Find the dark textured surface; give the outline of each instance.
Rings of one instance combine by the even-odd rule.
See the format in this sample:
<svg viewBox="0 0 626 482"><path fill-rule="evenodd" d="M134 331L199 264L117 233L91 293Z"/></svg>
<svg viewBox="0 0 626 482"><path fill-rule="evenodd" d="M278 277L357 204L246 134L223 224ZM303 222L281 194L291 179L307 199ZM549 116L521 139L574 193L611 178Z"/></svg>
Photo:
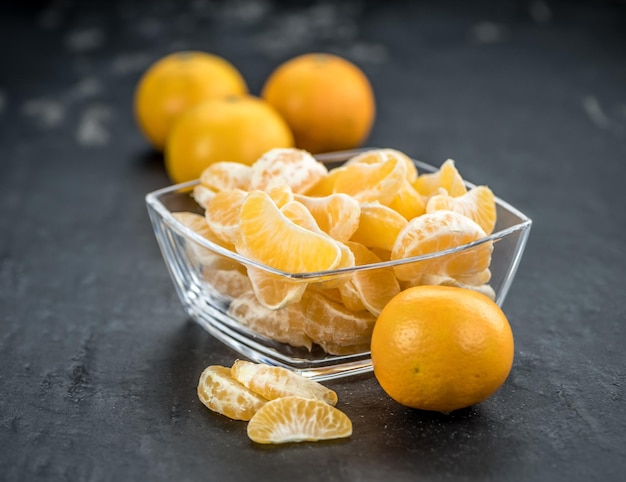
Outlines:
<svg viewBox="0 0 626 482"><path fill-rule="evenodd" d="M517 481L623 480L626 464L625 345L626 216L626 6L619 1L557 2L546 0L495 2L374 2L300 3L281 8L270 2L237 0L229 2L76 2L33 2L1 7L0 26L0 479L10 481L53 480L472 480ZM246 438L245 425L211 413L199 403L194 390L201 370L208 364L231 364L235 356L188 319L176 297L149 224L143 198L147 192L168 184L159 156L152 154L136 129L131 112L132 89L145 67L168 51L190 48L209 50L229 58L245 75L254 94L277 63L300 52L327 49L359 62L374 83L379 103L378 119L368 144L397 148L434 165L452 156L466 179L485 184L534 219L533 230L516 279L504 305L516 338L515 362L509 380L492 399L447 417L406 409L389 400L371 375L327 383L339 393L341 407L355 423L351 440L279 447L257 447Z"/></svg>

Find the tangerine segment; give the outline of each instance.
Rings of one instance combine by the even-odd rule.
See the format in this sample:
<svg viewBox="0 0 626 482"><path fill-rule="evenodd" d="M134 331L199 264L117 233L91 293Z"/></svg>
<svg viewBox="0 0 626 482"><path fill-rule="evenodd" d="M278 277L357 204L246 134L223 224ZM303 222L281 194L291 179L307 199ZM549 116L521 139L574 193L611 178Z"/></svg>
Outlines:
<svg viewBox="0 0 626 482"><path fill-rule="evenodd" d="M360 207L359 202L355 199L348 195L343 193L337 193L322 197L314 197L296 194L294 198L308 208L321 230L330 235L332 238L342 242L349 240L352 235L359 225Z"/></svg>
<svg viewBox="0 0 626 482"><path fill-rule="evenodd" d="M246 191L249 190L252 171L250 166L237 162L223 161L212 164L202 171L200 178L201 184L214 191L237 189Z"/></svg>
<svg viewBox="0 0 626 482"><path fill-rule="evenodd" d="M210 200L215 196L215 191L212 190L201 184L198 184L193 187L192 196L196 203L200 205L202 208L206 209Z"/></svg>
<svg viewBox="0 0 626 482"><path fill-rule="evenodd" d="M276 148L270 150L261 156L252 166L251 189L266 190L271 187L285 184L291 187L294 193L303 193L312 187L329 172L327 168L306 151L293 148Z"/></svg>
<svg viewBox="0 0 626 482"><path fill-rule="evenodd" d="M384 148L382 149L374 149L363 152L354 156L348 160L345 164L361 163L372 164L383 162L389 158L392 157L400 158L406 165L406 179L409 183L413 183L417 179L418 173L416 166L412 159L404 153L398 150L389 148Z"/></svg>
<svg viewBox="0 0 626 482"><path fill-rule="evenodd" d="M201 236L210 241L220 246L230 250L235 250L233 245L225 242L216 235L211 229L202 215L190 212L177 212L172 213L175 219ZM222 256L190 239L186 240L185 249L189 256L191 262L196 264L204 268L212 267L219 262Z"/></svg>
<svg viewBox="0 0 626 482"><path fill-rule="evenodd" d="M406 179L402 184L398 192L392 201L388 206L403 216L405 219L410 220L422 214L426 211L426 206L423 198L412 185Z"/></svg>
<svg viewBox="0 0 626 482"><path fill-rule="evenodd" d="M333 194L335 182L340 173L341 173L340 168L335 168L330 170L327 174L317 181L318 182L314 185L303 194L310 196L317 196L321 197L326 196Z"/></svg>
<svg viewBox="0 0 626 482"><path fill-rule="evenodd" d="M252 266L248 266L247 270L249 279L257 299L262 306L269 310L278 310L301 299L307 285L303 282L294 281Z"/></svg>
<svg viewBox="0 0 626 482"><path fill-rule="evenodd" d="M279 310L270 310L264 307L257 299L254 293L247 291L232 301L228 309L227 314L235 319L242 325L259 334L279 342L286 343L295 347L303 347L310 351L312 347L312 341L304 332L304 317L301 306L297 303L289 305Z"/></svg>
<svg viewBox="0 0 626 482"><path fill-rule="evenodd" d="M399 233L407 226L408 222L403 216L392 209L379 203L375 202L373 203L365 203L361 205L359 223L358 227L352 236L351 241L357 242L371 248L379 248L391 251Z"/></svg>
<svg viewBox="0 0 626 482"><path fill-rule="evenodd" d="M238 189L218 191L215 195L209 202L205 211L205 217L208 224L218 238L225 242L233 244L236 243L239 237L239 212L246 196L246 192Z"/></svg>
<svg viewBox="0 0 626 482"><path fill-rule="evenodd" d="M333 192L349 194L361 203L378 201L382 204L387 205L391 203L401 186L406 176L406 165L400 158L391 157L385 161L373 164L363 163L355 163L336 168L340 171L335 180Z"/></svg>
<svg viewBox="0 0 626 482"><path fill-rule="evenodd" d="M235 264L233 267L233 262L221 256L214 269L207 269L203 271L203 277L208 284L217 292L228 299L233 299L241 296L245 293L252 291L251 283L247 275L240 270L241 266Z"/></svg>
<svg viewBox="0 0 626 482"><path fill-rule="evenodd" d="M267 400L244 386L232 377L230 368L215 365L205 368L200 377L197 392L200 401L211 410L226 416L232 419L248 421L262 406L266 404Z"/></svg>
<svg viewBox="0 0 626 482"><path fill-rule="evenodd" d="M341 261L341 250L336 242L327 235L314 232L300 226L287 218L279 209L265 192L256 190L248 193L241 207L239 220L241 236L241 242L237 245L239 251L243 254L274 268L287 272L295 273L314 272L332 269Z"/></svg>
<svg viewBox="0 0 626 482"><path fill-rule="evenodd" d="M360 345L369 343L373 328L377 318L367 311L354 312L348 309L341 303L332 300L317 292L306 291L301 302L304 308L306 318L304 332L316 343L324 347L329 344L336 346L345 346Z"/></svg>
<svg viewBox="0 0 626 482"><path fill-rule="evenodd" d="M435 195L430 198L426 207L426 212L432 212L438 210L448 210L461 213L474 220L488 234L492 233L496 223L496 206L495 197L492 191L486 186L477 186L466 193L457 197L454 197L447 194L441 194Z"/></svg>
<svg viewBox="0 0 626 482"><path fill-rule="evenodd" d="M248 424L247 431L249 438L256 443L265 444L325 440L349 437L352 433L352 423L345 413L321 401L294 396L289 396L270 401L257 411Z"/></svg>
<svg viewBox="0 0 626 482"><path fill-rule="evenodd" d="M374 315L378 316L383 308L394 296L400 292L400 286L393 269L390 267L362 270L355 271L352 277L346 284L354 288L365 308ZM371 251L364 246L358 243L350 242L348 246L354 254L357 265L365 265L378 263L382 260ZM339 287L340 291L345 288Z"/></svg>
<svg viewBox="0 0 626 482"><path fill-rule="evenodd" d="M448 158L440 167L438 171L431 173L420 174L413 185L419 193L424 196L429 197L437 192L441 188L445 189L450 196L456 197L465 194L467 190L462 177L456 168L454 160Z"/></svg>
<svg viewBox="0 0 626 482"><path fill-rule="evenodd" d="M485 237L485 233L479 225L464 215L451 211L436 211L415 218L400 232L392 250L391 259L396 260L435 253L467 244ZM471 248L421 261L407 264L398 265L394 267L396 275L400 280L419 280L423 274L435 274L452 276L473 274L481 272L489 267L494 243L487 241L479 244Z"/></svg>
<svg viewBox="0 0 626 482"><path fill-rule="evenodd" d="M336 392L315 381L282 367L250 362L243 360L236 360L231 369L232 376L246 387L264 398L271 400L283 397L294 396L318 400L326 404L335 406L338 399Z"/></svg>

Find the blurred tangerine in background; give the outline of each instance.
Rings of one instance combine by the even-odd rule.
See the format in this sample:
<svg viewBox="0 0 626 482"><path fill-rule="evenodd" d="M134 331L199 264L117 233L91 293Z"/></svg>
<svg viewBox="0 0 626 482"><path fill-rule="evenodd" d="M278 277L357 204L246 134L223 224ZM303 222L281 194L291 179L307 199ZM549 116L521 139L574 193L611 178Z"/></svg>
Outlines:
<svg viewBox="0 0 626 482"><path fill-rule="evenodd" d="M293 134L285 121L273 107L262 99L252 96L244 96L209 100L202 103L184 113L175 124L167 141L165 156L166 169L173 182L178 183L198 179L205 168L217 162L226 161L251 165L268 150L279 147L293 147Z"/></svg>
<svg viewBox="0 0 626 482"><path fill-rule="evenodd" d="M134 108L136 119L141 130L156 150L163 150L170 130L178 117L190 108L208 99L247 94L248 90L246 82L238 70L226 59L209 53L198 51L183 51L170 54L155 62L144 74L139 81L135 91Z"/></svg>
<svg viewBox="0 0 626 482"><path fill-rule="evenodd" d="M310 53L293 58L278 66L271 74L262 89L261 96L276 108L284 117L294 133L296 147L307 150L312 153L328 152L354 148L362 144L368 136L374 122L376 109L373 89L365 73L353 63L338 56L325 53Z"/></svg>

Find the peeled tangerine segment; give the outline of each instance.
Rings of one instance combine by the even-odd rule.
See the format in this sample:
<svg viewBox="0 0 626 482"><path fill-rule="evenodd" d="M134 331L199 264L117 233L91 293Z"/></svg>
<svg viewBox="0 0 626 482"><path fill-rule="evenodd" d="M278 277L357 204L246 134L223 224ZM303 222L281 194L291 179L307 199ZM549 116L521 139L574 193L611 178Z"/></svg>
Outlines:
<svg viewBox="0 0 626 482"><path fill-rule="evenodd" d="M281 367L249 362L244 360L236 360L231 369L232 376L243 385L256 393L269 400L290 396L297 396L317 400L330 405L336 405L338 398L334 391L315 381L302 376L285 368Z"/></svg>
<svg viewBox="0 0 626 482"><path fill-rule="evenodd" d="M245 199L246 195L245 191L238 189L221 190L215 194L206 207L205 214L206 221L211 229L219 239L227 243L235 243L239 235L239 210Z"/></svg>
<svg viewBox="0 0 626 482"><path fill-rule="evenodd" d="M351 196L361 203L377 201L388 206L392 201L405 180L406 174L406 165L400 158L390 157L386 161L372 164L359 162L343 166L339 169L333 188L335 193L344 193Z"/></svg>
<svg viewBox="0 0 626 482"><path fill-rule="evenodd" d="M351 237L352 241L363 244L369 248L379 248L391 251L398 235L408 222L402 215L392 209L377 202L361 204L360 219L358 227Z"/></svg>
<svg viewBox="0 0 626 482"><path fill-rule="evenodd" d="M384 162L392 157L401 159L404 163L406 167L406 180L411 183L416 180L418 173L415 164L411 158L404 153L398 150L389 148L384 148L380 149L371 149L356 155L348 160L345 164L348 165L356 163L374 164Z"/></svg>
<svg viewBox="0 0 626 482"><path fill-rule="evenodd" d="M425 214L414 219L400 232L392 250L391 258L395 260L431 254L457 247L480 240L486 236L485 232L479 225L469 218L456 212L443 210ZM417 281L425 274L436 275L445 275L453 277L478 273L489 268L493 246L492 241L486 241L469 248L463 249L446 255L433 257L422 261L394 266L394 271L399 279L405 281Z"/></svg>
<svg viewBox="0 0 626 482"><path fill-rule="evenodd" d="M248 436L252 441L262 444L326 440L348 437L352 434L352 423L345 413L330 405L321 401L294 396L289 396L270 401L257 411L248 424L247 429Z"/></svg>
<svg viewBox="0 0 626 482"><path fill-rule="evenodd" d="M201 174L200 181L202 185L214 191L228 190L233 189L249 190L252 171L251 166L236 162L223 161L214 163L207 167Z"/></svg>
<svg viewBox="0 0 626 482"><path fill-rule="evenodd" d="M358 270L353 274L352 278L343 285L338 288L344 297L344 288L349 292L352 288L365 308L374 315L378 316L384 307L394 296L400 292L400 286L393 270L389 267L372 270ZM357 265L364 265L375 264L381 262L380 258L364 246L358 243L350 242L347 244L354 254Z"/></svg>
<svg viewBox="0 0 626 482"><path fill-rule="evenodd" d="M246 421L250 419L258 409L260 409L268 400L253 392L234 379L231 375L231 370L226 367L215 365L208 367L202 372L197 389L197 393L201 402L211 410L233 419Z"/></svg>
<svg viewBox="0 0 626 482"><path fill-rule="evenodd" d="M341 303L333 300L315 291L306 291L301 302L305 310L305 333L316 343L323 347L328 353L337 354L344 354L349 347L362 346L369 343L376 319L374 315L366 310L360 311L351 311ZM343 348L337 353L336 348Z"/></svg>
<svg viewBox="0 0 626 482"><path fill-rule="evenodd" d="M340 247L333 239L326 235L314 232L296 224L283 214L268 195L262 191L251 191L246 197L241 207L239 224L241 239L237 250L242 254L276 269L292 273L316 272L332 269L338 265L342 256Z"/></svg>
<svg viewBox="0 0 626 482"><path fill-rule="evenodd" d="M276 148L267 152L253 164L250 184L251 190L266 190L279 185L289 185L294 193L303 193L310 189L329 173L327 168L306 151L293 148Z"/></svg>
<svg viewBox="0 0 626 482"><path fill-rule="evenodd" d="M460 196L454 197L444 193L432 196L429 200L426 206L426 212L433 212L437 210L451 210L463 214L472 219L489 235L493 232L496 222L496 206L495 197L492 191L486 186L477 186Z"/></svg>
<svg viewBox="0 0 626 482"><path fill-rule="evenodd" d="M335 239L343 242L348 240L352 235L359 225L360 207L359 202L347 194L341 193L337 193L322 197L313 197L302 195L295 195L295 199L303 204L312 214L321 230L325 232Z"/></svg>
<svg viewBox="0 0 626 482"><path fill-rule="evenodd" d="M297 347L304 347L310 351L312 347L312 341L304 331L305 319L302 308L298 303L291 304L279 310L269 310L261 304L253 292L249 291L236 298L230 303L227 314L235 319L244 326L257 333L273 340Z"/></svg>
<svg viewBox="0 0 626 482"><path fill-rule="evenodd" d="M419 176L413 184L416 190L424 196L429 197L438 193L441 187L451 196L456 197L466 193L467 189L462 178L455 165L454 160L448 158L440 167L438 171L431 173L426 173Z"/></svg>

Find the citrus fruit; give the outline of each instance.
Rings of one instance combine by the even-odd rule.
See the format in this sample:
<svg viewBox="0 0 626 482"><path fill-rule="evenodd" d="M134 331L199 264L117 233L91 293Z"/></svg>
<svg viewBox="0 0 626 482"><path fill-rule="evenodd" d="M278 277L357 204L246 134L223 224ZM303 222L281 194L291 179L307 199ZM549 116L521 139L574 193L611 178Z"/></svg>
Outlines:
<svg viewBox="0 0 626 482"><path fill-rule="evenodd" d="M338 173L334 180L333 192L338 193L345 193L353 197L361 203L378 201L386 206L392 202L404 182L406 174L406 165L402 160L396 157L391 157L383 162L370 164L366 163L354 163L337 168Z"/></svg>
<svg viewBox="0 0 626 482"><path fill-rule="evenodd" d="M198 51L188 51L170 54L155 62L143 75L137 84L134 100L135 117L143 133L156 149L160 150L164 148L167 137L176 119L185 111L203 101L212 98L247 94L247 86L239 71L228 61L216 55Z"/></svg>
<svg viewBox="0 0 626 482"><path fill-rule="evenodd" d="M212 231L222 242L234 244L239 238L239 211L246 197L247 193L239 189L230 189L217 192L208 203L205 212L205 216L206 222Z"/></svg>
<svg viewBox="0 0 626 482"><path fill-rule="evenodd" d="M358 201L346 194L340 193L335 193L327 196L317 197L302 195L295 195L294 198L308 208L315 219L320 229L328 234L334 239L341 241L347 241L358 228L361 209Z"/></svg>
<svg viewBox="0 0 626 482"><path fill-rule="evenodd" d="M247 427L247 434L252 441L262 444L326 440L349 437L352 433L352 424L349 418L341 411L336 408L321 401L294 396L290 396L273 400L267 403L253 415Z"/></svg>
<svg viewBox="0 0 626 482"><path fill-rule="evenodd" d="M293 147L293 136L286 122L272 106L261 99L251 96L241 96L207 100L184 112L176 121L167 140L165 152L165 163L168 174L174 183L179 183L199 178L204 169L214 163L225 161L251 165L262 155L274 147Z"/></svg>
<svg viewBox="0 0 626 482"><path fill-rule="evenodd" d="M341 250L337 242L325 234L311 231L295 223L285 216L264 191L255 190L248 193L240 209L239 226L241 237L240 244L236 246L240 253L269 266L290 273L316 272L332 269L338 265L342 257Z"/></svg>
<svg viewBox="0 0 626 482"><path fill-rule="evenodd" d="M246 421L250 419L257 410L268 401L250 390L234 379L231 375L231 370L226 367L215 365L207 367L202 373L197 388L197 394L202 403L211 410L233 419Z"/></svg>
<svg viewBox="0 0 626 482"><path fill-rule="evenodd" d="M443 412L449 412L479 403L494 394L506 379L511 369L514 355L514 344L512 332L505 314L489 297L472 290L443 286L419 286L405 290L391 300L382 311L376 323L371 340L371 356L375 376L386 393L400 404L413 408Z"/></svg>
<svg viewBox="0 0 626 482"><path fill-rule="evenodd" d="M274 106L288 122L294 134L296 146L314 153L327 152L353 148L361 144L369 134L375 118L375 97L370 83L364 72L352 62L334 55L322 53L312 53L293 58L277 67L271 74L263 86L261 96Z"/></svg>
<svg viewBox="0 0 626 482"><path fill-rule="evenodd" d="M351 237L352 241L359 243L371 248L376 247L391 251L399 233L407 226L408 222L404 217L392 209L377 202L361 203L360 212L360 217L358 227Z"/></svg>
<svg viewBox="0 0 626 482"><path fill-rule="evenodd" d="M223 190L234 189L238 189L246 191L250 189L250 182L252 174L252 170L250 166L236 162L222 161L224 162L217 162L208 166L200 175L200 181L203 186L215 192Z"/></svg>
<svg viewBox="0 0 626 482"><path fill-rule="evenodd" d="M276 148L264 153L252 166L252 173L250 183L251 189L267 190L276 186L289 186L294 193L300 193L305 192L313 186L328 173L327 168L316 160L311 154L303 150L290 148Z"/></svg>
<svg viewBox="0 0 626 482"><path fill-rule="evenodd" d="M486 236L481 227L468 217L452 211L441 210L425 214L410 221L398 235L394 244L391 255L391 260L398 260L418 256L427 255L454 248L482 239ZM447 275L453 277L478 273L488 268L490 264L493 245L492 241L485 241L474 246L457 251L412 263L398 265L393 268L398 278L405 281L418 280L424 274Z"/></svg>
<svg viewBox="0 0 626 482"><path fill-rule="evenodd" d="M306 291L301 301L306 318L304 328L305 332L312 340L323 348L326 352L334 354L344 354L349 347L361 346L369 344L372 331L377 318L366 310L360 311L351 311L343 303L335 301L317 291ZM339 352L335 351L339 348L343 349Z"/></svg>
<svg viewBox="0 0 626 482"><path fill-rule="evenodd" d="M236 360L231 369L232 377L252 391L269 400L289 396L296 396L318 400L330 405L336 405L338 398L336 392L313 380L304 377L286 368L241 360Z"/></svg>
<svg viewBox="0 0 626 482"><path fill-rule="evenodd" d="M397 294L400 292L400 286L391 266L368 270L359 270L354 272L351 278L343 285L339 287L342 297L350 292L344 294L344 290L354 289L355 293L365 309L377 316L385 305ZM379 263L381 262L380 258L364 246L358 243L348 242L347 245L354 255L356 265L365 265Z"/></svg>
<svg viewBox="0 0 626 482"><path fill-rule="evenodd" d="M232 317L244 326L257 333L276 341L298 347L303 347L311 351L312 341L304 332L304 317L301 306L295 303L278 310L269 309L262 305L255 294L251 291L247 291L236 298L230 303L227 314Z"/></svg>
<svg viewBox="0 0 626 482"><path fill-rule="evenodd" d="M496 207L495 198L492 191L486 186L478 186L471 189L464 194L454 197L447 194L441 194L435 195L430 198L426 207L426 212L432 212L438 210L449 210L461 213L474 220L488 234L492 233L496 222Z"/></svg>
<svg viewBox="0 0 626 482"><path fill-rule="evenodd" d="M425 197L429 197L438 193L440 188L445 189L446 193L454 197L465 194L467 189L462 178L455 165L454 160L448 159L442 164L438 170L432 173L425 173L418 176L413 185L417 191Z"/></svg>

